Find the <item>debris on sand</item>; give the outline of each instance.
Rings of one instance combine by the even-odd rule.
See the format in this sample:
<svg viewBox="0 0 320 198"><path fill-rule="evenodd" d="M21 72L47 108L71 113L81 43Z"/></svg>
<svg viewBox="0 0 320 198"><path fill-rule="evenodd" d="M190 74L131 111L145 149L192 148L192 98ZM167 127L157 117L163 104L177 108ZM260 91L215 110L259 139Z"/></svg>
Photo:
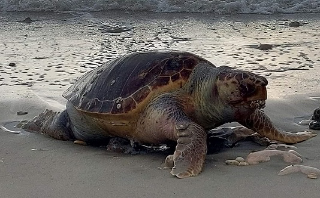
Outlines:
<svg viewBox="0 0 320 198"><path fill-rule="evenodd" d="M300 172L301 172L307 175L308 178L313 179L317 179L320 174L320 170L317 168L309 166L299 165L290 165L281 170L278 174L279 175L286 175L291 173Z"/></svg>
<svg viewBox="0 0 320 198"><path fill-rule="evenodd" d="M4 130L3 131L15 134L19 134L22 132L20 131L16 131L10 130L5 127L1 125L0 124L0 129Z"/></svg>
<svg viewBox="0 0 320 198"><path fill-rule="evenodd" d="M17 115L25 115L29 113L25 111L24 111L19 111L18 110Z"/></svg>
<svg viewBox="0 0 320 198"><path fill-rule="evenodd" d="M241 166L245 166L249 165L245 160L245 159L241 157L238 157L234 160L227 160L225 161L226 165L234 165Z"/></svg>
<svg viewBox="0 0 320 198"><path fill-rule="evenodd" d="M282 144L271 144L265 149L272 150L277 150L275 149L282 150L288 150L288 149L292 150L296 150L298 148L292 145Z"/></svg>
<svg viewBox="0 0 320 198"><path fill-rule="evenodd" d="M101 26L100 26L99 30L103 33L120 33L132 30L133 28L132 26L124 25L118 25L120 24L112 25L105 24Z"/></svg>
<svg viewBox="0 0 320 198"><path fill-rule="evenodd" d="M28 17L23 20L19 22L25 23L28 23L29 24L33 22L35 22L29 17Z"/></svg>
<svg viewBox="0 0 320 198"><path fill-rule="evenodd" d="M257 164L261 162L263 162L270 161L270 157L273 156L282 155L285 162L292 163L301 163L302 161L301 155L295 151L293 150L286 151L276 150L261 150L263 151L259 151L251 153L248 155L246 160L250 165Z"/></svg>
<svg viewBox="0 0 320 198"><path fill-rule="evenodd" d="M302 23L301 23L297 21L293 21L289 23L289 27L298 27L302 26Z"/></svg>
<svg viewBox="0 0 320 198"><path fill-rule="evenodd" d="M16 63L12 62L8 64L10 65L8 66L15 67L16 65Z"/></svg>
<svg viewBox="0 0 320 198"><path fill-rule="evenodd" d="M269 50L273 48L273 45L269 44L262 44L258 45L257 49L262 50Z"/></svg>

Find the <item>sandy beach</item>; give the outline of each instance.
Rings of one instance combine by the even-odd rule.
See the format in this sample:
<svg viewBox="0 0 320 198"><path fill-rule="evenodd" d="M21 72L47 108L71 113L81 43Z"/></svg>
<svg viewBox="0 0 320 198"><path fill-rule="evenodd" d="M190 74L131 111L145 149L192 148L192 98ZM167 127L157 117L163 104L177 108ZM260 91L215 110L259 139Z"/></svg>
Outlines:
<svg viewBox="0 0 320 198"><path fill-rule="evenodd" d="M320 14L252 15L225 15L201 14L106 12L77 12L49 13L17 12L15 13L0 13L0 125L21 133L12 133L0 129L0 197L6 198L67 197L213 197L245 197L250 198L263 197L303 197L314 198L319 197L320 179L309 179L301 172L278 177L278 172L288 165L281 158L275 157L268 162L243 167L225 165L225 160L239 156L246 157L252 150L261 150L265 148L250 142L240 142L237 147L226 149L217 154L207 155L204 170L199 176L186 179L178 179L170 175L169 170L162 170L166 153L132 155L112 152L102 148L76 145L71 142L58 141L43 135L25 132L13 127L16 121L32 119L46 108L58 111L63 109L66 101L61 95L79 76L109 60L131 52L151 50L178 50L187 51L200 55L218 66L224 65L250 71L265 76L268 80L268 98L265 112L280 129L293 132L309 130L307 125L298 125L299 121L310 118L314 109L320 106L319 76L320 70L320 31ZM295 145L302 156L304 165L320 168L320 135L309 140ZM274 47L269 50L256 49L261 44L270 44ZM289 27L291 21L298 21L301 27ZM22 21L28 17L31 19L30 23Z"/></svg>

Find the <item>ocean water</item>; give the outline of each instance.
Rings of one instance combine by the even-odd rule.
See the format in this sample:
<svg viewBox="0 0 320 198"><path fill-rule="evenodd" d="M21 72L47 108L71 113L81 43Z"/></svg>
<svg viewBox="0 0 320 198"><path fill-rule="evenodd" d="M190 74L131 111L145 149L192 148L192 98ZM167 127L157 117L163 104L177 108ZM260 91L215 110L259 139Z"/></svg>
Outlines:
<svg viewBox="0 0 320 198"><path fill-rule="evenodd" d="M315 13L320 12L320 0L0 0L0 10L3 11L95 11L118 10L139 11L162 12L210 12L218 14L265 14L288 13Z"/></svg>

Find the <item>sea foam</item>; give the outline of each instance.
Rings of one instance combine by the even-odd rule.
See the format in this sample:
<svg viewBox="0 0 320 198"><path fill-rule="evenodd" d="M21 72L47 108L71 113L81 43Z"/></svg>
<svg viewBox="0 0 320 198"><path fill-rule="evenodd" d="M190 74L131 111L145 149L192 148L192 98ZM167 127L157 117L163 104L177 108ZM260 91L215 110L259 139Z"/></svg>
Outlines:
<svg viewBox="0 0 320 198"><path fill-rule="evenodd" d="M162 12L212 12L218 14L229 14L250 13L263 14L286 13L301 13L320 12L320 0L0 0L0 10L3 11L97 11L116 10L139 11Z"/></svg>

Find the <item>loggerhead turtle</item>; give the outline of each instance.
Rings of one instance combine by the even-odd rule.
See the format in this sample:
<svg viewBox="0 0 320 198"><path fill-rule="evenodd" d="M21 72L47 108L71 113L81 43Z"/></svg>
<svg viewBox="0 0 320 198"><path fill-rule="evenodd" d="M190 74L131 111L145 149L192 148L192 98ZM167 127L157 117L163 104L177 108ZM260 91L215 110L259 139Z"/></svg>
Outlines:
<svg viewBox="0 0 320 198"><path fill-rule="evenodd" d="M291 133L278 131L261 109L265 106L267 95L266 87L268 82L265 78L250 72L238 70L227 67L216 67L208 61L194 54L185 52L145 52L126 55L93 70L80 77L77 82L65 91L63 95L68 101L65 110L59 113L47 110L24 125L23 129L40 132L61 140L80 140L86 142L108 141L108 137L122 137L141 144L157 144L169 142L176 142L176 147L174 153L166 158L173 160L172 175L182 178L198 175L202 170L207 151L207 131L225 123L235 121L265 137L287 143L297 143L308 139L316 135L309 132Z"/></svg>

